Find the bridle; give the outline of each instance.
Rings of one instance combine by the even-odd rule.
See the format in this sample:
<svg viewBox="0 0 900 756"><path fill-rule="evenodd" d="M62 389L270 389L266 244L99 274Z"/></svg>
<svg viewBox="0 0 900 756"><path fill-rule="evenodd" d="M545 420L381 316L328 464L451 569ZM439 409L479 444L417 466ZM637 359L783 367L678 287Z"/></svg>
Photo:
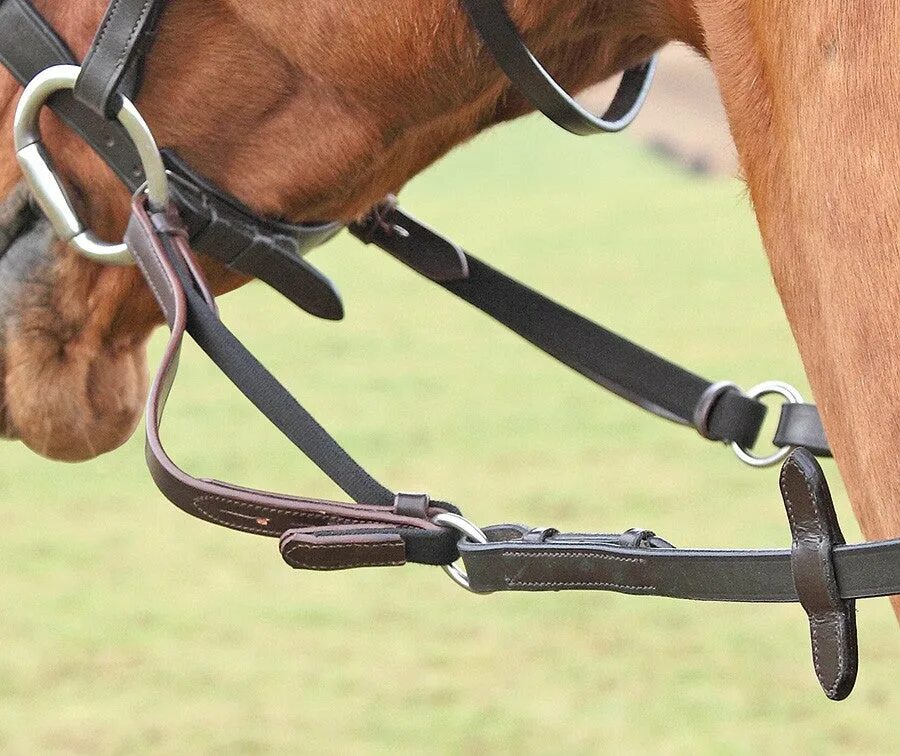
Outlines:
<svg viewBox="0 0 900 756"><path fill-rule="evenodd" d="M278 538L283 559L297 569L327 570L418 563L443 566L457 583L474 592L595 590L711 601L800 602L809 617L816 673L827 695L836 701L850 694L858 672L854 599L900 595L900 539L845 545L822 470L813 456L831 455L818 413L789 385L771 380L744 393L731 382L711 382L632 343L556 303L479 260L401 210L390 198L349 231L472 305L588 379L652 413L696 430L703 438L730 444L739 458L757 468L783 462L780 485L792 535L790 550L679 550L646 529L619 534L563 534L554 529L504 525L479 529L451 505L422 494L394 493L362 468L247 350L222 322L192 252L196 251L266 282L312 315L339 320L343 309L335 287L301 256L341 230L337 224L294 225L259 217L167 150L160 150L134 104L142 68L166 0L113 0L86 59L80 64L28 0L0 0L0 60L26 87L16 117L16 150L33 196L60 236L89 258L112 264L138 264L172 331L147 404L147 462L156 484L171 502L193 516L232 529ZM169 458L160 439L160 424L186 333L255 406L353 500L350 504L250 489L188 475ZM500 0L462 0L489 52L524 96L556 123L578 134L621 130L633 120L647 95L656 60L627 71L609 110L600 118L583 109L547 73L525 45ZM108 245L91 236L72 208L41 144L37 117L45 104L92 146L136 195L124 245ZM767 411L760 399L771 394L784 398L773 454L761 458L752 452ZM462 556L465 572L453 564Z"/></svg>

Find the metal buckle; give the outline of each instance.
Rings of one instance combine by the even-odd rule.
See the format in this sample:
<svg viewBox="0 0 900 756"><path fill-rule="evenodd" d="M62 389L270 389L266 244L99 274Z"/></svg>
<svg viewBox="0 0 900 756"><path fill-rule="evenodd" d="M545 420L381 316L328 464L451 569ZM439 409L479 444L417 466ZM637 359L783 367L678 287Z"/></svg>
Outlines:
<svg viewBox="0 0 900 756"><path fill-rule="evenodd" d="M452 513L441 513L432 519L433 524L456 530L462 535L479 544L488 544L488 538L480 528L462 516ZM441 566L443 570L455 583L468 591L472 592L469 579L465 572L454 564Z"/></svg>
<svg viewBox="0 0 900 756"><path fill-rule="evenodd" d="M797 389L789 384L779 381L767 381L752 388L745 393L747 397L757 400L770 395L777 395L783 397L787 403L800 404L805 401ZM731 449L741 462L755 468L764 468L773 466L781 462L790 454L792 446L781 447L772 454L764 457L757 456L736 442L732 442Z"/></svg>
<svg viewBox="0 0 900 756"><path fill-rule="evenodd" d="M133 258L126 245L102 242L84 226L54 170L52 163L42 143L39 122L42 109L50 97L57 92L74 88L81 70L78 66L63 65L45 69L31 80L20 99L14 119L14 135L16 154L25 178L38 204L47 217L60 239L73 247L86 258L107 264L125 265L133 263ZM140 157L147 180L146 189L151 209L157 211L164 209L169 203L168 181L164 164L152 132L132 102L122 96L122 106L116 116L130 137Z"/></svg>

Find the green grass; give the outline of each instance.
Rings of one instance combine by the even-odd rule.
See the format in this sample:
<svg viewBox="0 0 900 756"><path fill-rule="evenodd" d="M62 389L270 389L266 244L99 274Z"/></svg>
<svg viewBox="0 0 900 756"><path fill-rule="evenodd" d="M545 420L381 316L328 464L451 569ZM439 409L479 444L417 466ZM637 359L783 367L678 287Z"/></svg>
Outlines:
<svg viewBox="0 0 900 756"><path fill-rule="evenodd" d="M471 597L434 569L421 567L324 575L290 571L279 559L275 542L221 530L186 517L158 495L143 467L142 440L136 437L123 450L75 468L45 462L14 446L3 447L0 468L0 752L229 752L598 752L615 742L615 751L677 753L897 752L900 747L897 625L886 601L859 602L862 673L854 698L838 706L824 700L810 667L806 618L798 606L761 607L702 604L584 593ZM344 237L311 257L341 285L348 316L340 325L313 321L258 284L223 300L226 319L331 431L379 477L398 489L426 490L454 502L479 524L513 521L606 531L649 526L680 546L785 546L789 535L773 472L750 472L725 450L605 394L378 252ZM405 205L482 257L585 313L712 378L732 378L746 386L774 376L806 386L740 184L685 176L621 139L576 140L532 119L486 136L441 163L404 192ZM196 473L311 495L338 496L333 487L269 428L191 347L185 356L165 431L175 457ZM848 537L860 537L841 491L838 499Z"/></svg>

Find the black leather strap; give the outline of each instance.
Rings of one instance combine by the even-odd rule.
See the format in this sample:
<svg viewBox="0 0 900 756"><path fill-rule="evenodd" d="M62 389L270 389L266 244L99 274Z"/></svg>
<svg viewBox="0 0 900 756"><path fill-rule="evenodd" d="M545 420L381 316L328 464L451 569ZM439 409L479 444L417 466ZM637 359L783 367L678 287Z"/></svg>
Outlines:
<svg viewBox="0 0 900 756"><path fill-rule="evenodd" d="M167 0L112 0L94 38L92 45L82 65L82 69L74 91L75 98L106 119L112 119L121 107L120 87L127 76L139 71L144 56L152 44L152 32L162 13Z"/></svg>
<svg viewBox="0 0 900 756"><path fill-rule="evenodd" d="M613 101L605 113L599 117L589 112L565 92L535 57L526 45L506 10L503 0L462 0L474 26L500 67L516 88L532 105L560 127L578 135L617 132L627 127L638 114L649 92L656 66L656 57L643 64L625 72Z"/></svg>
<svg viewBox="0 0 900 756"><path fill-rule="evenodd" d="M800 602L809 617L813 662L818 679L827 696L833 700L844 700L852 691L857 677L858 655L855 601L842 599L835 567L834 551L837 546L845 544L824 473L812 454L803 449L797 449L790 455L782 469L780 485L793 539L791 557L793 580Z"/></svg>
<svg viewBox="0 0 900 756"><path fill-rule="evenodd" d="M655 547L627 548L620 545L621 535L558 534L550 530L547 538L540 542L527 540L524 536L532 530L519 525L501 525L484 530L491 542L483 545L464 539L458 544L472 588L475 592L591 590L707 601L780 603L799 601L794 584L790 550L731 551L723 550L693 550ZM834 547L833 560L841 597L851 599L900 595L900 539Z"/></svg>
<svg viewBox="0 0 900 756"><path fill-rule="evenodd" d="M406 265L478 308L540 349L604 388L661 417L694 427L697 407L705 401L712 383L656 355L571 311L470 255L394 205L381 207L367 222L351 226L351 232L365 242L375 244ZM736 441L746 447L753 447L766 414L765 405L734 391L721 393L706 414L706 437L716 440Z"/></svg>
<svg viewBox="0 0 900 756"><path fill-rule="evenodd" d="M294 225L260 218L191 169L174 155L167 154L167 166L172 173L174 189L186 222L192 233L191 243L199 250L267 283L310 314L329 319L340 319L343 311L340 295L328 279L303 260L302 256L338 233L343 226L334 223ZM77 62L70 50L28 0L0 0L0 60L23 85L44 69L54 65L73 65ZM60 92L52 99L51 106L58 116L93 148L132 192L144 183L144 177L138 156L123 128L116 122L101 117L76 100L71 92Z"/></svg>
<svg viewBox="0 0 900 756"><path fill-rule="evenodd" d="M818 410L813 404L785 404L782 408L780 421L774 439L774 444L780 447L789 446L806 448L817 456L828 457L832 456Z"/></svg>

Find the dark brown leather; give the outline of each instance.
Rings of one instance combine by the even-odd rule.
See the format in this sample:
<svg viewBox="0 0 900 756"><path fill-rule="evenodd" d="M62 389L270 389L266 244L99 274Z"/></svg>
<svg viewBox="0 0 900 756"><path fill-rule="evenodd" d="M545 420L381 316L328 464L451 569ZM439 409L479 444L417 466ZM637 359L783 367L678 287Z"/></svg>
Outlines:
<svg viewBox="0 0 900 756"><path fill-rule="evenodd" d="M842 599L833 558L835 546L845 544L827 483L821 468L811 453L804 449L797 449L787 459L781 473L781 489L793 539L791 558L793 580L799 600L809 618L814 666L818 678L827 696L833 700L842 700L850 694L856 681L858 665L857 637L854 601Z"/></svg>
<svg viewBox="0 0 900 756"><path fill-rule="evenodd" d="M413 529L445 537L446 531L427 519L394 513L394 507L335 502L254 490L219 481L194 478L176 466L165 451L160 435L160 427L167 397L174 381L187 323L186 294L168 256L176 253L190 269L198 289L213 308L214 302L186 243L187 232L178 220L177 210L172 206L164 217L150 216L142 198L135 200L126 240L158 301L172 333L148 398L146 458L153 478L164 496L187 513L204 520L236 530L273 537L286 536L281 545L288 563L312 569L334 569L357 566L394 565L406 560L404 535ZM435 505L427 509L430 517L449 510Z"/></svg>

